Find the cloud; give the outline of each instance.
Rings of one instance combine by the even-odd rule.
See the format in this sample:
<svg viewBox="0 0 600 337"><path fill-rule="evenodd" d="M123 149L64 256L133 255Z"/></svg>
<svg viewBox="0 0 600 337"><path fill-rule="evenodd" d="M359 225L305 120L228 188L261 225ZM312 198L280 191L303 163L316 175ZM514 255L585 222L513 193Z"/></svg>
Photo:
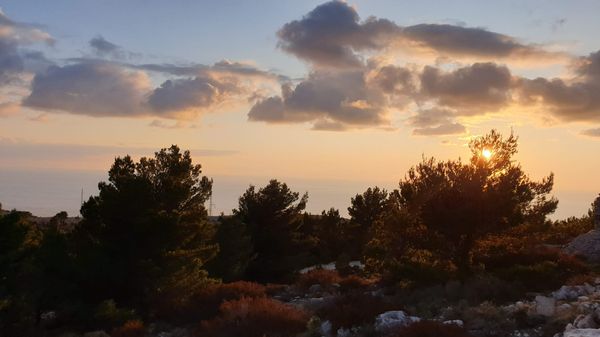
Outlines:
<svg viewBox="0 0 600 337"><path fill-rule="evenodd" d="M354 67L362 65L362 57L357 53L361 51L382 49L391 35L397 34L398 27L392 22L384 19L370 18L362 23L356 10L343 1L331 1L318 6L301 19L287 23L278 31L279 45L281 49L302 59L315 64L336 67Z"/></svg>
<svg viewBox="0 0 600 337"><path fill-rule="evenodd" d="M3 102L5 103L0 103L0 118L3 117L7 117L15 115L20 111L20 104L19 104L15 102Z"/></svg>
<svg viewBox="0 0 600 337"><path fill-rule="evenodd" d="M36 74L32 82L31 94L22 101L28 107L51 110L58 110L75 114L94 116L136 116L145 114L141 104L145 95L150 89L150 79L144 72L132 70L125 68L113 63L96 62L80 63L62 66L52 66L45 72Z"/></svg>
<svg viewBox="0 0 600 337"><path fill-rule="evenodd" d="M467 27L447 24L419 24L406 27L402 30L402 38L410 42L414 43L416 47L426 48L441 54L455 56L471 56L489 58L503 58L514 57L518 58L545 57L555 57L559 55L544 50L539 46L521 43L515 38L510 36L489 31L482 28Z"/></svg>
<svg viewBox="0 0 600 337"><path fill-rule="evenodd" d="M234 95L240 93L240 88L237 83L221 81L206 77L198 77L190 79L178 79L165 81L160 87L155 89L150 95L148 99L148 105L155 111L162 113L175 113L180 115L190 109L194 110L211 109L229 99Z"/></svg>
<svg viewBox="0 0 600 337"><path fill-rule="evenodd" d="M415 127L413 130L413 135L434 136L456 134L460 134L466 132L466 128L461 124L454 121L454 119L457 115L456 111L444 108L432 108L428 109L422 109L417 111L417 113L408 120L408 125Z"/></svg>
<svg viewBox="0 0 600 337"><path fill-rule="evenodd" d="M467 132L464 126L458 123L445 123L447 124L442 124L438 126L434 127L417 128L413 130L413 135L428 136L437 136L446 135L461 134Z"/></svg>
<svg viewBox="0 0 600 337"><path fill-rule="evenodd" d="M365 75L362 71L330 72L324 71L312 72L309 77L293 87L289 84L282 85L281 96L273 96L258 101L251 109L248 115L249 121L260 121L272 123L314 122L314 129L331 129L334 124L336 129L342 129L341 124L345 127L357 127L389 125L389 120L387 115L385 98L379 91L368 85Z"/></svg>
<svg viewBox="0 0 600 337"><path fill-rule="evenodd" d="M600 137L600 128L595 128L591 129L587 129L582 131L581 134L586 136L593 137Z"/></svg>
<svg viewBox="0 0 600 337"><path fill-rule="evenodd" d="M22 47L40 42L52 45L55 41L49 34L28 24L16 22L10 19L5 13L0 10L0 86L14 82L25 69L25 57L22 53Z"/></svg>
<svg viewBox="0 0 600 337"><path fill-rule="evenodd" d="M491 63L476 63L469 66L459 68L449 72L445 72L430 66L426 66L420 76L422 94L430 99L435 99L439 105L462 109L464 114L482 114L486 112L498 110L511 102L510 90L512 86L511 74L508 68Z"/></svg>
<svg viewBox="0 0 600 337"><path fill-rule="evenodd" d="M97 117L115 116L122 117L134 117L151 116L181 120L191 120L208 111L215 111L228 104L238 102L245 102L257 93L269 86L273 87L280 79L276 75L242 63L222 61L210 66L194 66L196 76L179 76L166 80L159 86L154 88L147 70L151 68L163 72L163 66L152 67L151 65L138 66L131 64L95 59L78 58L68 60L75 63L60 66L53 66L36 74L31 85L31 93L23 101L24 105L43 110L59 111ZM166 67L165 74L176 68Z"/></svg>
<svg viewBox="0 0 600 337"><path fill-rule="evenodd" d="M301 59L309 62L314 66L322 66L338 68L357 67L364 65L365 52L388 50L402 51L411 53L427 51L436 53L440 56L469 57L476 57L488 59L503 58L512 59L535 58L537 63L542 59L554 59L563 55L546 51L539 45L521 43L513 37L479 28L460 25L424 23L410 26L401 26L387 19L371 17L361 21L357 11L345 2L331 1L316 7L301 19L286 23L278 32L279 48Z"/></svg>
<svg viewBox="0 0 600 337"><path fill-rule="evenodd" d="M576 77L570 79L552 78L554 79L538 78L532 80L523 78L519 82L519 87L520 103L528 105L536 105L547 111L553 116L563 121L600 122L600 50L585 57L581 57L577 62L575 66Z"/></svg>

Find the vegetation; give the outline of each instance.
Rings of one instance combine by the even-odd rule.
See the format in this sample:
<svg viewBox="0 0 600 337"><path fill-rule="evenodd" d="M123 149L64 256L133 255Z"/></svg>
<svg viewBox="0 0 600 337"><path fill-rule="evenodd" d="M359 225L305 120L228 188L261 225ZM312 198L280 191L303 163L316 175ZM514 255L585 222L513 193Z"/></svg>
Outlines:
<svg viewBox="0 0 600 337"><path fill-rule="evenodd" d="M360 336L380 336L372 327L376 316L388 310L406 310L425 318L440 317L449 306L465 309L453 315L467 321L506 321L492 318L503 314L490 307L522 298L528 291L547 292L570 282L590 282L595 271L586 263L555 248L592 229L593 214L553 222L546 218L558 205L552 196L553 174L537 182L530 179L514 159L517 149L517 138L492 132L469 143L472 156L468 162L427 158L410 169L394 191L373 187L351 198L347 220L333 207L317 215L305 212L308 195L292 191L285 183L272 179L264 188L248 187L232 214L210 221L204 204L211 195L212 180L202 175L201 166L193 163L190 153L172 145L136 162L129 156L116 159L109 171L108 181L99 183L99 193L81 205L82 221L69 226L67 214L62 211L45 224L33 223L31 214L17 211L0 212L0 331L7 336L57 336L66 331L106 330L114 336L143 336L159 331L161 326L182 326L200 336L319 336L322 323L327 321L331 329L350 329ZM467 336L464 329L427 321L394 331L390 336ZM334 262L337 270L316 269L300 274L301 268ZM349 266L351 260L363 261L365 269ZM311 303L307 295L326 298ZM516 326L517 318L511 317L509 327ZM507 327L493 327L501 332Z"/></svg>

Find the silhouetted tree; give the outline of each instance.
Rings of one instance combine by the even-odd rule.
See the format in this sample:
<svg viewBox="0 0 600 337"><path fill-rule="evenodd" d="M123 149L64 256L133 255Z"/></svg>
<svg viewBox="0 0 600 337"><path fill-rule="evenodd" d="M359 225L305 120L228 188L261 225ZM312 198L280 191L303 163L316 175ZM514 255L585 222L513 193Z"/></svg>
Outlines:
<svg viewBox="0 0 600 337"><path fill-rule="evenodd" d="M220 215L218 222L216 236L216 241L219 246L219 251L217 256L208 264L208 269L213 276L219 277L224 281L228 282L242 279L248 266L255 257L251 236L248 230L248 226L237 217Z"/></svg>
<svg viewBox="0 0 600 337"><path fill-rule="evenodd" d="M240 198L238 209L233 210L234 215L241 221L247 224L251 236L256 258L249 264L246 275L250 279L264 282L279 280L300 266L308 253L307 249L302 249L302 243L305 238L302 234L301 228L302 224L302 212L305 208L308 198L307 194L302 195L289 189L287 185L276 180L271 180L269 184L257 191L254 186L250 186Z"/></svg>
<svg viewBox="0 0 600 337"><path fill-rule="evenodd" d="M201 175L201 166L193 164L189 151L182 152L175 145L155 153L154 158L143 157L135 163L130 156L116 158L109 172L108 182L99 182L99 195L92 197L82 205L81 212L83 219L75 233L79 246L78 266L82 272L79 282L85 288L88 299L95 301L113 299L119 304L146 309L148 301L161 296L171 296L173 301L183 301L177 296L185 296L205 284L208 276L203 267L216 253L217 247L212 242L214 235L214 225L209 222L204 204L211 194L212 180Z"/></svg>
<svg viewBox="0 0 600 337"><path fill-rule="evenodd" d="M12 210L4 215L0 214L0 331L7 336L19 336L32 334L37 324L37 301L36 276L32 256L39 243L40 234L33 223L29 221L31 214Z"/></svg>
<svg viewBox="0 0 600 337"><path fill-rule="evenodd" d="M512 160L517 151L517 137L511 134L506 140L497 131L493 130L488 134L475 139L469 143L472 155L469 165L459 161L438 162L434 159L424 159L422 163L410 169L405 179L400 182L399 202L403 208L419 217L420 223L426 227L429 239L439 239L436 250L449 257L458 269L461 275L468 273L471 263L471 254L475 241L489 234L498 232L528 221L543 221L548 214L554 211L557 205L557 199L547 197L553 187L553 178L552 174L538 182L532 182L519 165ZM492 154L488 158L484 154Z"/></svg>
<svg viewBox="0 0 600 337"><path fill-rule="evenodd" d="M388 197L388 192L384 189L377 187L369 188L361 194L357 194L355 197L351 198L351 206L347 209L351 218L350 221L356 225L350 237L354 250L350 253L354 257L359 257L363 252L365 244L370 241L372 228L375 222L381 218L385 211Z"/></svg>

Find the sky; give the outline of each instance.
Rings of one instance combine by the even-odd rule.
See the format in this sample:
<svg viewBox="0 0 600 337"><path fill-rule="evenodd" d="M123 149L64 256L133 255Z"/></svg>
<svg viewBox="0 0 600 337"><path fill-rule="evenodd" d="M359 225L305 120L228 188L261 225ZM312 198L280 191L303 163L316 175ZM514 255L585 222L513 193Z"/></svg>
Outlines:
<svg viewBox="0 0 600 337"><path fill-rule="evenodd" d="M116 155L151 156L156 150L175 144L190 150L195 161L203 165L203 173L214 179L213 213L229 213L249 184L263 186L273 177L289 183L296 191L309 193L308 210L315 213L333 206L344 211L353 195L375 184L391 190L423 156L443 159L469 158L468 141L494 128L506 135L513 131L521 140L517 159L534 180L555 173L554 195L560 200L554 219L584 214L600 189L600 45L594 32L600 32L599 1L335 1L87 1L3 1L0 16L0 201L4 208L26 209L40 215L51 215L63 209L76 216L83 191L84 198L94 194Z"/></svg>

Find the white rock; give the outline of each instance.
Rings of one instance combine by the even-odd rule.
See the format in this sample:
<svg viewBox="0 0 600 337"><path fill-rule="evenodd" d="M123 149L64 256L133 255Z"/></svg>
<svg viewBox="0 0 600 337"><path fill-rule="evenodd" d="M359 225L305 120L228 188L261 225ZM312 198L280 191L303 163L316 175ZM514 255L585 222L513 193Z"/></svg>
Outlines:
<svg viewBox="0 0 600 337"><path fill-rule="evenodd" d="M412 316L408 316L404 311L389 311L381 314L376 317L375 322L375 327L376 331L385 331L399 327L406 326L414 322L420 321L420 318Z"/></svg>
<svg viewBox="0 0 600 337"><path fill-rule="evenodd" d="M536 313L540 315L547 316L552 316L554 315L556 310L555 305L556 305L556 301L554 298L550 297L541 296L537 296L535 297L536 307Z"/></svg>
<svg viewBox="0 0 600 337"><path fill-rule="evenodd" d="M600 337L600 329L573 329L566 331L563 333L563 337Z"/></svg>
<svg viewBox="0 0 600 337"><path fill-rule="evenodd" d="M456 325L462 327L464 326L464 322L461 320L446 320L448 321L444 321L443 324Z"/></svg>
<svg viewBox="0 0 600 337"><path fill-rule="evenodd" d="M565 313L566 313L572 310L573 306L572 305L567 303L563 303L563 304L556 306L556 313L560 314Z"/></svg>

